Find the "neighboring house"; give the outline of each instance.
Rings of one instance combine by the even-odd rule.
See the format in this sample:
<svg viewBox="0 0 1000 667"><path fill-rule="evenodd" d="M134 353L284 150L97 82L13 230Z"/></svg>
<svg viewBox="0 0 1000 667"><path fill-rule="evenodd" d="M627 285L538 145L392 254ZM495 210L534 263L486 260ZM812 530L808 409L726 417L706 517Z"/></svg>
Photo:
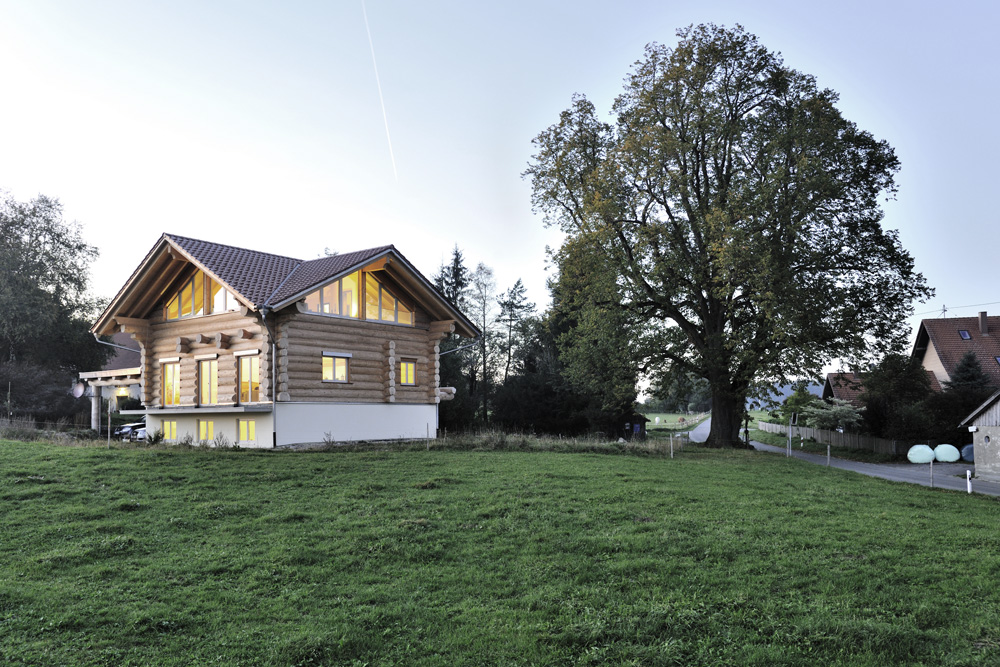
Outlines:
<svg viewBox="0 0 1000 667"><path fill-rule="evenodd" d="M968 427L973 433L974 457L976 477L988 481L1000 481L1000 391L997 391L963 421L959 426Z"/></svg>
<svg viewBox="0 0 1000 667"><path fill-rule="evenodd" d="M860 399L864 393L864 375L850 372L827 373L822 395L823 400L837 399L846 401L856 408L864 408L864 402ZM942 388L933 372L927 371L929 385L933 391L940 392Z"/></svg>
<svg viewBox="0 0 1000 667"><path fill-rule="evenodd" d="M1000 387L1000 316L988 316L986 312L980 312L978 317L925 319L920 324L911 357L921 360L923 367L933 374L938 384L937 390L950 380L950 375L968 351L972 351L979 361L982 368L995 387Z"/></svg>
<svg viewBox="0 0 1000 667"><path fill-rule="evenodd" d="M855 408L862 408L864 404L860 401L860 397L864 390L863 385L863 379L861 375L853 372L839 372L837 373L828 373L823 387L822 396L823 400L828 401L832 399L836 399L848 402Z"/></svg>
<svg viewBox="0 0 1000 667"><path fill-rule="evenodd" d="M245 447L269 447L312 442L436 437L438 402L453 396L453 389L439 386L439 341L451 332L472 339L480 334L474 325L450 303L392 245L306 261L164 233L92 327L97 336L125 332L140 351L138 368L130 380L138 385L149 432L161 429L167 442L190 436L196 441L224 440Z"/></svg>

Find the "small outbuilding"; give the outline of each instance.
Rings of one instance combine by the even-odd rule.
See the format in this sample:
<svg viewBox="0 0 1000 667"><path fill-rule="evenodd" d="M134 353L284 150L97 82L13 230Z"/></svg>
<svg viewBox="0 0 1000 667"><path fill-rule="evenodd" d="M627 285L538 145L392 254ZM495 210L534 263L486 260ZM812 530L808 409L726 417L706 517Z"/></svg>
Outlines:
<svg viewBox="0 0 1000 667"><path fill-rule="evenodd" d="M997 391L961 423L959 427L968 427L973 436L974 458L977 478L989 481L995 481L1000 482L1000 391Z"/></svg>

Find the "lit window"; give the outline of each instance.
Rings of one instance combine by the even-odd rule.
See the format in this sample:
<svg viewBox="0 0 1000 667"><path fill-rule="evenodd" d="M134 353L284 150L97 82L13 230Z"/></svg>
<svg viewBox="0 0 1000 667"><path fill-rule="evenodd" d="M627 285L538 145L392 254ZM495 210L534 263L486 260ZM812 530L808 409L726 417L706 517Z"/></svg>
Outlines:
<svg viewBox="0 0 1000 667"><path fill-rule="evenodd" d="M970 340L971 336L968 330L958 330L958 332L960 336L963 340Z"/></svg>
<svg viewBox="0 0 1000 667"><path fill-rule="evenodd" d="M240 357L239 366L240 403L260 402L260 360L259 356L244 356Z"/></svg>
<svg viewBox="0 0 1000 667"><path fill-rule="evenodd" d="M357 319L359 310L358 305L360 271L354 273L332 282L309 294L305 298L305 305L309 312L332 315L340 315Z"/></svg>
<svg viewBox="0 0 1000 667"><path fill-rule="evenodd" d="M416 362L412 360L403 360L400 364L399 369L400 385L416 385L416 379L415 372Z"/></svg>
<svg viewBox="0 0 1000 667"><path fill-rule="evenodd" d="M413 321L413 311L400 301L370 273L366 273L365 283L366 291L365 301L366 305L365 314L366 319L412 325Z"/></svg>
<svg viewBox="0 0 1000 667"><path fill-rule="evenodd" d="M322 361L322 380L326 382L332 382L347 383L349 380L349 357L345 355L337 355L324 353Z"/></svg>
<svg viewBox="0 0 1000 667"><path fill-rule="evenodd" d="M214 422L210 420L198 420L199 432L199 440L203 442L214 440Z"/></svg>
<svg viewBox="0 0 1000 667"><path fill-rule="evenodd" d="M199 363L199 405L213 405L218 403L218 360L204 360Z"/></svg>
<svg viewBox="0 0 1000 667"><path fill-rule="evenodd" d="M161 428L163 435L165 441L175 441L177 437L176 433L177 425L176 421L172 420L161 420Z"/></svg>
<svg viewBox="0 0 1000 667"><path fill-rule="evenodd" d="M256 441L255 424L255 420L238 420L238 442L243 443Z"/></svg>
<svg viewBox="0 0 1000 667"><path fill-rule="evenodd" d="M165 406L178 406L180 403L180 364L176 362L171 362L162 364L162 384L161 388L162 404Z"/></svg>
<svg viewBox="0 0 1000 667"><path fill-rule="evenodd" d="M183 318L239 310L239 304L234 294L225 289L201 271L197 271L194 275L183 284L168 303L165 309L165 316L167 320L174 320Z"/></svg>

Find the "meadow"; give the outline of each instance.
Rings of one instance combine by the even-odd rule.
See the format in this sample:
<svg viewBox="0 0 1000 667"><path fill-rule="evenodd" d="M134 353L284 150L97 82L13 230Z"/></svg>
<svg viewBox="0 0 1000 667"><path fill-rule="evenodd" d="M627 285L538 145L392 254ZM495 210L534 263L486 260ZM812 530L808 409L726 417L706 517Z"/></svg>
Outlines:
<svg viewBox="0 0 1000 667"><path fill-rule="evenodd" d="M0 661L15 665L973 665L1000 664L1000 538L997 499L886 482L763 453L686 448L673 459L657 450L585 444L546 445L521 438L460 440L424 445L300 452L218 451L197 449L72 447L0 441Z"/></svg>

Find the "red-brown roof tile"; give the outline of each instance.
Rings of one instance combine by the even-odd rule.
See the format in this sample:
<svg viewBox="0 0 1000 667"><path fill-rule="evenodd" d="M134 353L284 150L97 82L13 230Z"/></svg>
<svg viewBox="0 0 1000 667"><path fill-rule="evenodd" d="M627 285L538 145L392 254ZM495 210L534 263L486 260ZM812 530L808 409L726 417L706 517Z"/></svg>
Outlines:
<svg viewBox="0 0 1000 667"><path fill-rule="evenodd" d="M925 319L920 324L912 356L922 359L931 342L943 366L950 377L964 355L970 350L974 353L995 387L1000 387L1000 320L1000 316L990 316L985 318L987 327L986 336L980 331L980 317ZM968 339L962 337L962 331L967 332Z"/></svg>

